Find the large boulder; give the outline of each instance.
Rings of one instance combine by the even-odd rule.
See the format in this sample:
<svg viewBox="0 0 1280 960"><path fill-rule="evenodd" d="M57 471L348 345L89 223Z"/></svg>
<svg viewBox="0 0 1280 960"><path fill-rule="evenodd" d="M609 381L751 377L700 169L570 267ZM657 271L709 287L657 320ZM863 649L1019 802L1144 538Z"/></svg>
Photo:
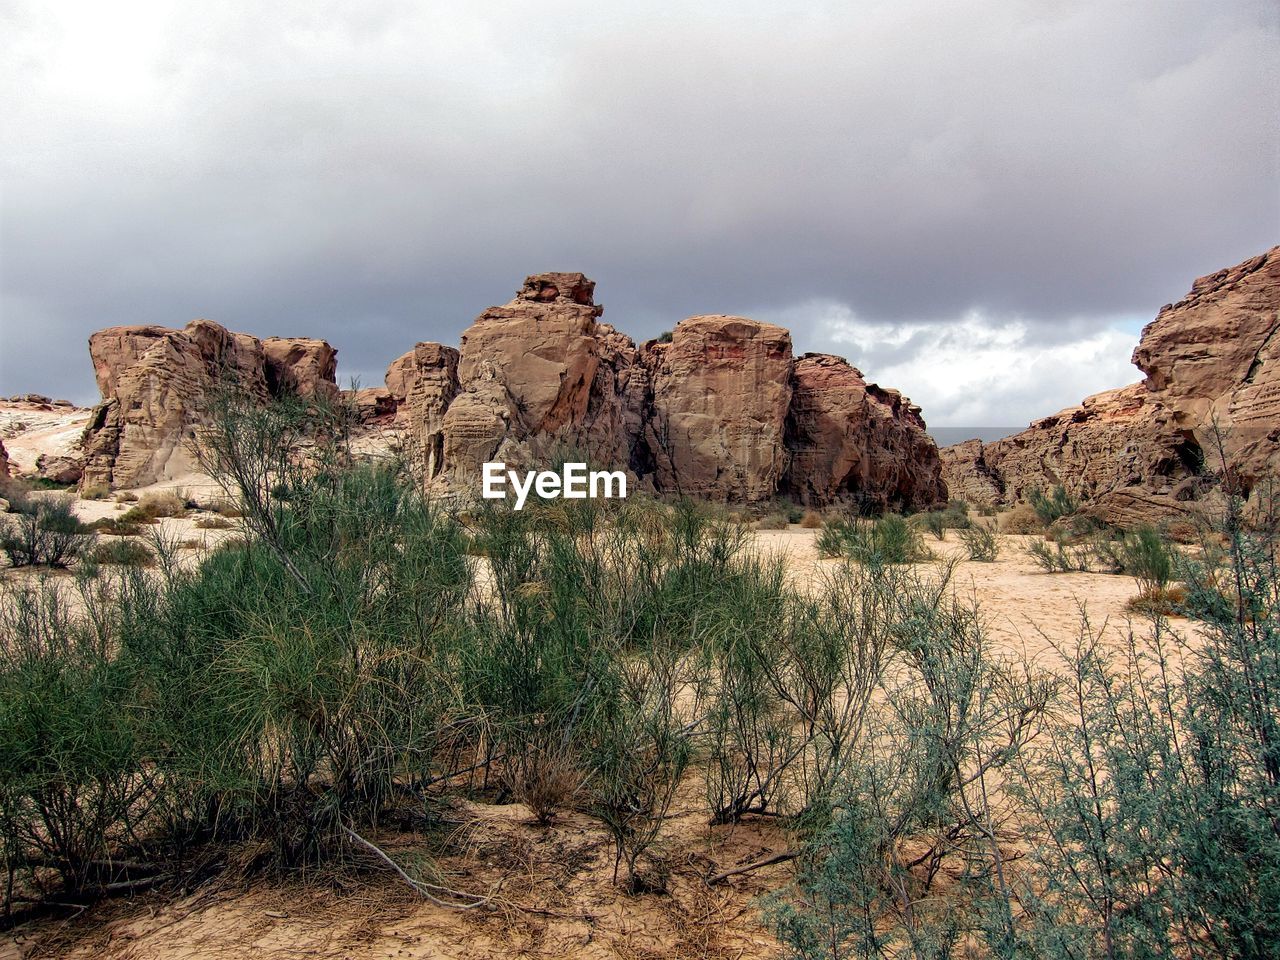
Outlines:
<svg viewBox="0 0 1280 960"><path fill-rule="evenodd" d="M791 400L793 359L789 332L780 327L735 316L712 315L689 318L676 325L670 344L650 344L645 356L652 380L652 415L645 432L654 463L656 489L721 500L759 501L776 495L786 461L783 442L787 412Z"/></svg>
<svg viewBox="0 0 1280 960"><path fill-rule="evenodd" d="M337 399L339 392L336 385L336 350L324 340L308 338L286 338L270 337L261 342L265 363L265 371L267 386L272 395L279 396L289 394L332 402Z"/></svg>
<svg viewBox="0 0 1280 960"><path fill-rule="evenodd" d="M809 352L794 363L792 394L786 420L785 444L790 460L782 480L782 490L802 503L821 504L847 499L870 511L924 508L946 499L937 448L925 431L919 408L896 392L867 383L860 372L841 357Z"/></svg>
<svg viewBox="0 0 1280 960"><path fill-rule="evenodd" d="M1081 404L1035 422L1022 432L989 444L968 443L942 451L948 482L953 488L995 490L1003 503L1024 499L1032 489L1063 486L1102 519L1119 524L1181 516L1214 489L1214 479L1226 464L1246 494L1263 478L1280 473L1280 246L1234 267L1196 280L1187 298L1165 307L1144 330L1132 360L1147 375L1144 381L1086 398Z"/></svg>
<svg viewBox="0 0 1280 960"><path fill-rule="evenodd" d="M272 348L276 359L269 362L262 341L250 335L230 332L215 322L200 319L179 330L153 326L117 327L97 332L90 337L90 353L103 400L95 410L81 442L85 452L84 482L123 486L140 486L185 475L200 469L193 445L198 428L206 422L206 401L214 387L225 384L262 403L285 389L325 394L324 376L332 387L332 348L320 341L276 341Z"/></svg>
<svg viewBox="0 0 1280 960"><path fill-rule="evenodd" d="M593 302L594 283L578 272L531 275L511 303L486 309L463 334L457 366L458 391L443 418L443 455L453 486L472 487L484 461L504 461L512 468L550 467L555 460L576 457L612 469L627 469L634 444L637 415L629 426L625 412L632 369L639 355L631 341L597 320L604 309Z"/></svg>

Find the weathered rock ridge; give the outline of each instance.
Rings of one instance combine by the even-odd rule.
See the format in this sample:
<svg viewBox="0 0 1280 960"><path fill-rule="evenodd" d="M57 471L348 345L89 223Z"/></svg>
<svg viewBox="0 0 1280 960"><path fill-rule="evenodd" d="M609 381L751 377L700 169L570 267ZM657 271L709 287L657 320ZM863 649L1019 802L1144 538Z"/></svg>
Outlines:
<svg viewBox="0 0 1280 960"><path fill-rule="evenodd" d="M1213 473L1221 473L1219 446L1237 483L1247 493L1265 477L1280 477L1280 246L1238 265L1196 280L1186 298L1164 307L1144 329L1132 360L1146 376L1142 382L1086 398L1081 404L1035 422L1018 434L987 444L972 441L942 449L943 475L952 493L979 502L1014 502L1032 489L1062 485L1108 521L1122 524L1183 513L1213 488Z"/></svg>
<svg viewBox="0 0 1280 960"><path fill-rule="evenodd" d="M396 437L434 487L475 493L482 463L501 459L511 468L544 468L572 458L628 472L634 483L650 489L726 501L755 502L782 494L816 506L842 500L872 508L922 508L945 498L938 452L916 408L896 392L870 384L840 357L814 354L793 358L790 334L783 328L741 317L699 316L677 323L669 342L636 343L602 321L592 282L578 272L529 276L512 302L484 310L461 336L459 348L423 342L389 364L384 385L347 393L365 425ZM321 340L261 340L198 319L180 331L158 327L118 327L94 333L89 349L103 398L85 435L85 481L137 486L192 471L191 440L202 422L201 402L217 379L229 371L244 391L262 401L282 393L334 396L335 351Z"/></svg>
<svg viewBox="0 0 1280 960"><path fill-rule="evenodd" d="M594 302L594 283L579 273L531 275L511 303L484 311L463 334L455 362L420 364L413 356L439 357L450 348L424 343L389 366L385 393L397 403L395 420L420 453L428 475L455 489L475 489L481 464L499 459L513 468L533 468L572 458L627 472L636 481L662 493L677 493L724 501L754 502L785 494L814 505L849 499L874 507L921 507L945 498L936 446L925 432L919 410L894 392L866 384L859 373L839 358L808 355L796 361L786 329L740 317L712 315L689 318L676 325L669 342L650 341L640 346L599 319L604 309Z"/></svg>
<svg viewBox="0 0 1280 960"><path fill-rule="evenodd" d="M138 487L199 470L191 443L204 419L203 403L216 384L229 380L251 397L263 401L286 392L315 397L336 397L336 351L322 340L259 338L229 331L212 321L199 319L179 330L155 326L119 326L95 332L88 343L102 400L95 409L82 440L85 483Z"/></svg>

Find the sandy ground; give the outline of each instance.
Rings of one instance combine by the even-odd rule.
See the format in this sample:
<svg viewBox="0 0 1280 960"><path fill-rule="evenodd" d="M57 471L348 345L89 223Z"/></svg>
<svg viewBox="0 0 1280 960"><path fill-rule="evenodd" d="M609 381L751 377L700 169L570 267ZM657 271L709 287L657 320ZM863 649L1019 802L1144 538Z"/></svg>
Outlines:
<svg viewBox="0 0 1280 960"><path fill-rule="evenodd" d="M628 896L612 883L612 845L600 825L582 813L568 813L549 826L537 825L527 807L453 800L437 838L383 831L377 840L410 865L424 844L435 844L442 883L493 897L492 909L458 913L420 901L396 878L369 861L356 873L304 877L282 882L218 880L185 894L166 890L105 903L82 914L71 910L0 937L0 958L39 957L199 960L218 958L437 958L560 957L617 958L777 956L779 948L760 923L758 898L790 877L786 864L759 870L710 888L704 878L785 850L789 838L769 821L709 827L700 785L689 777L665 827L662 847L667 893ZM978 599L999 646L1035 658L1051 655L1049 641L1069 641L1075 636L1082 606L1096 625L1119 631L1130 626L1124 604L1137 591L1129 578L1094 574L1043 574L1026 554L1027 537L1005 536L995 563L960 562L954 580L957 589ZM817 557L813 531L796 528L756 533L760 550L783 553L797 584L815 580L834 562ZM85 520L112 514L120 505L102 500L78 505ZM929 542L937 555L964 555L953 532L944 543ZM183 534L191 520L165 520ZM200 478L162 486L192 489Z"/></svg>

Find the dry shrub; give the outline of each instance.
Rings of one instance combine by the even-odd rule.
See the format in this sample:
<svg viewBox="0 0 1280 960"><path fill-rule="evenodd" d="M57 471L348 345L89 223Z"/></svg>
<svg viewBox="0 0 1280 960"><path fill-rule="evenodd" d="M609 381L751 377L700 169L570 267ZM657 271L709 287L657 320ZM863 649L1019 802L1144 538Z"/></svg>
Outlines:
<svg viewBox="0 0 1280 960"><path fill-rule="evenodd" d="M787 516L781 513L775 513L766 516L755 522L755 529L760 530L786 530L788 527L788 520Z"/></svg>
<svg viewBox="0 0 1280 960"><path fill-rule="evenodd" d="M130 522L154 524L161 518L184 516L187 510L186 499L177 493L171 492L157 492L144 495L135 507L126 512L122 519Z"/></svg>
<svg viewBox="0 0 1280 960"><path fill-rule="evenodd" d="M538 823L546 825L553 821L557 812L570 807L575 803L583 784L583 778L567 750L537 749L525 754L512 776L512 790L515 797L531 809Z"/></svg>
<svg viewBox="0 0 1280 960"><path fill-rule="evenodd" d="M1187 598L1187 590L1181 586L1146 588L1127 602L1126 609L1132 612L1152 617L1174 615L1181 609Z"/></svg>
<svg viewBox="0 0 1280 960"><path fill-rule="evenodd" d="M824 521L822 515L815 511L810 510L805 512L800 521L800 526L805 529L818 529L822 527Z"/></svg>
<svg viewBox="0 0 1280 960"><path fill-rule="evenodd" d="M224 517L220 516L215 516L211 517L203 517L196 520L194 526L199 529L229 529L235 526L233 523Z"/></svg>
<svg viewBox="0 0 1280 960"><path fill-rule="evenodd" d="M1036 512L1028 503L1018 503L1009 510L999 515L998 520L998 528L1000 532L1011 534L1033 534L1043 532L1045 526Z"/></svg>
<svg viewBox="0 0 1280 960"><path fill-rule="evenodd" d="M116 494L115 500L120 503L133 503L138 501L138 495L130 491L121 491Z"/></svg>
<svg viewBox="0 0 1280 960"><path fill-rule="evenodd" d="M106 484L88 484L81 488L80 495L81 499L88 500L101 500L106 498L109 494L109 488Z"/></svg>

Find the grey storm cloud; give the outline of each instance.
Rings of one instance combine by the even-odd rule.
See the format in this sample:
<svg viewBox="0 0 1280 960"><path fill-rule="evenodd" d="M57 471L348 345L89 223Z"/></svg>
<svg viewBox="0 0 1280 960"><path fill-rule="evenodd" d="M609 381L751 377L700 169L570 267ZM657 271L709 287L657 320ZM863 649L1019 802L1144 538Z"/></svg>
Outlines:
<svg viewBox="0 0 1280 960"><path fill-rule="evenodd" d="M340 374L377 382L388 361L421 339L452 341L484 306L506 301L527 272L578 268L594 278L609 321L636 337L652 336L687 315L720 311L787 320L800 348L845 352L875 378L904 389L942 421L1036 416L1136 373L1119 358L1098 384L1059 379L965 408L920 358L1017 328L1003 357L1056 350L1098 370L1083 342L1119 344L1198 276L1257 253L1280 240L1280 15L1270 0L1191 2L1013 0L828 3L329 3L25 2L0 3L0 392L46 392L88 402L95 394L84 341L93 329L121 323L181 324L200 315L255 334L324 336L340 349Z"/></svg>

